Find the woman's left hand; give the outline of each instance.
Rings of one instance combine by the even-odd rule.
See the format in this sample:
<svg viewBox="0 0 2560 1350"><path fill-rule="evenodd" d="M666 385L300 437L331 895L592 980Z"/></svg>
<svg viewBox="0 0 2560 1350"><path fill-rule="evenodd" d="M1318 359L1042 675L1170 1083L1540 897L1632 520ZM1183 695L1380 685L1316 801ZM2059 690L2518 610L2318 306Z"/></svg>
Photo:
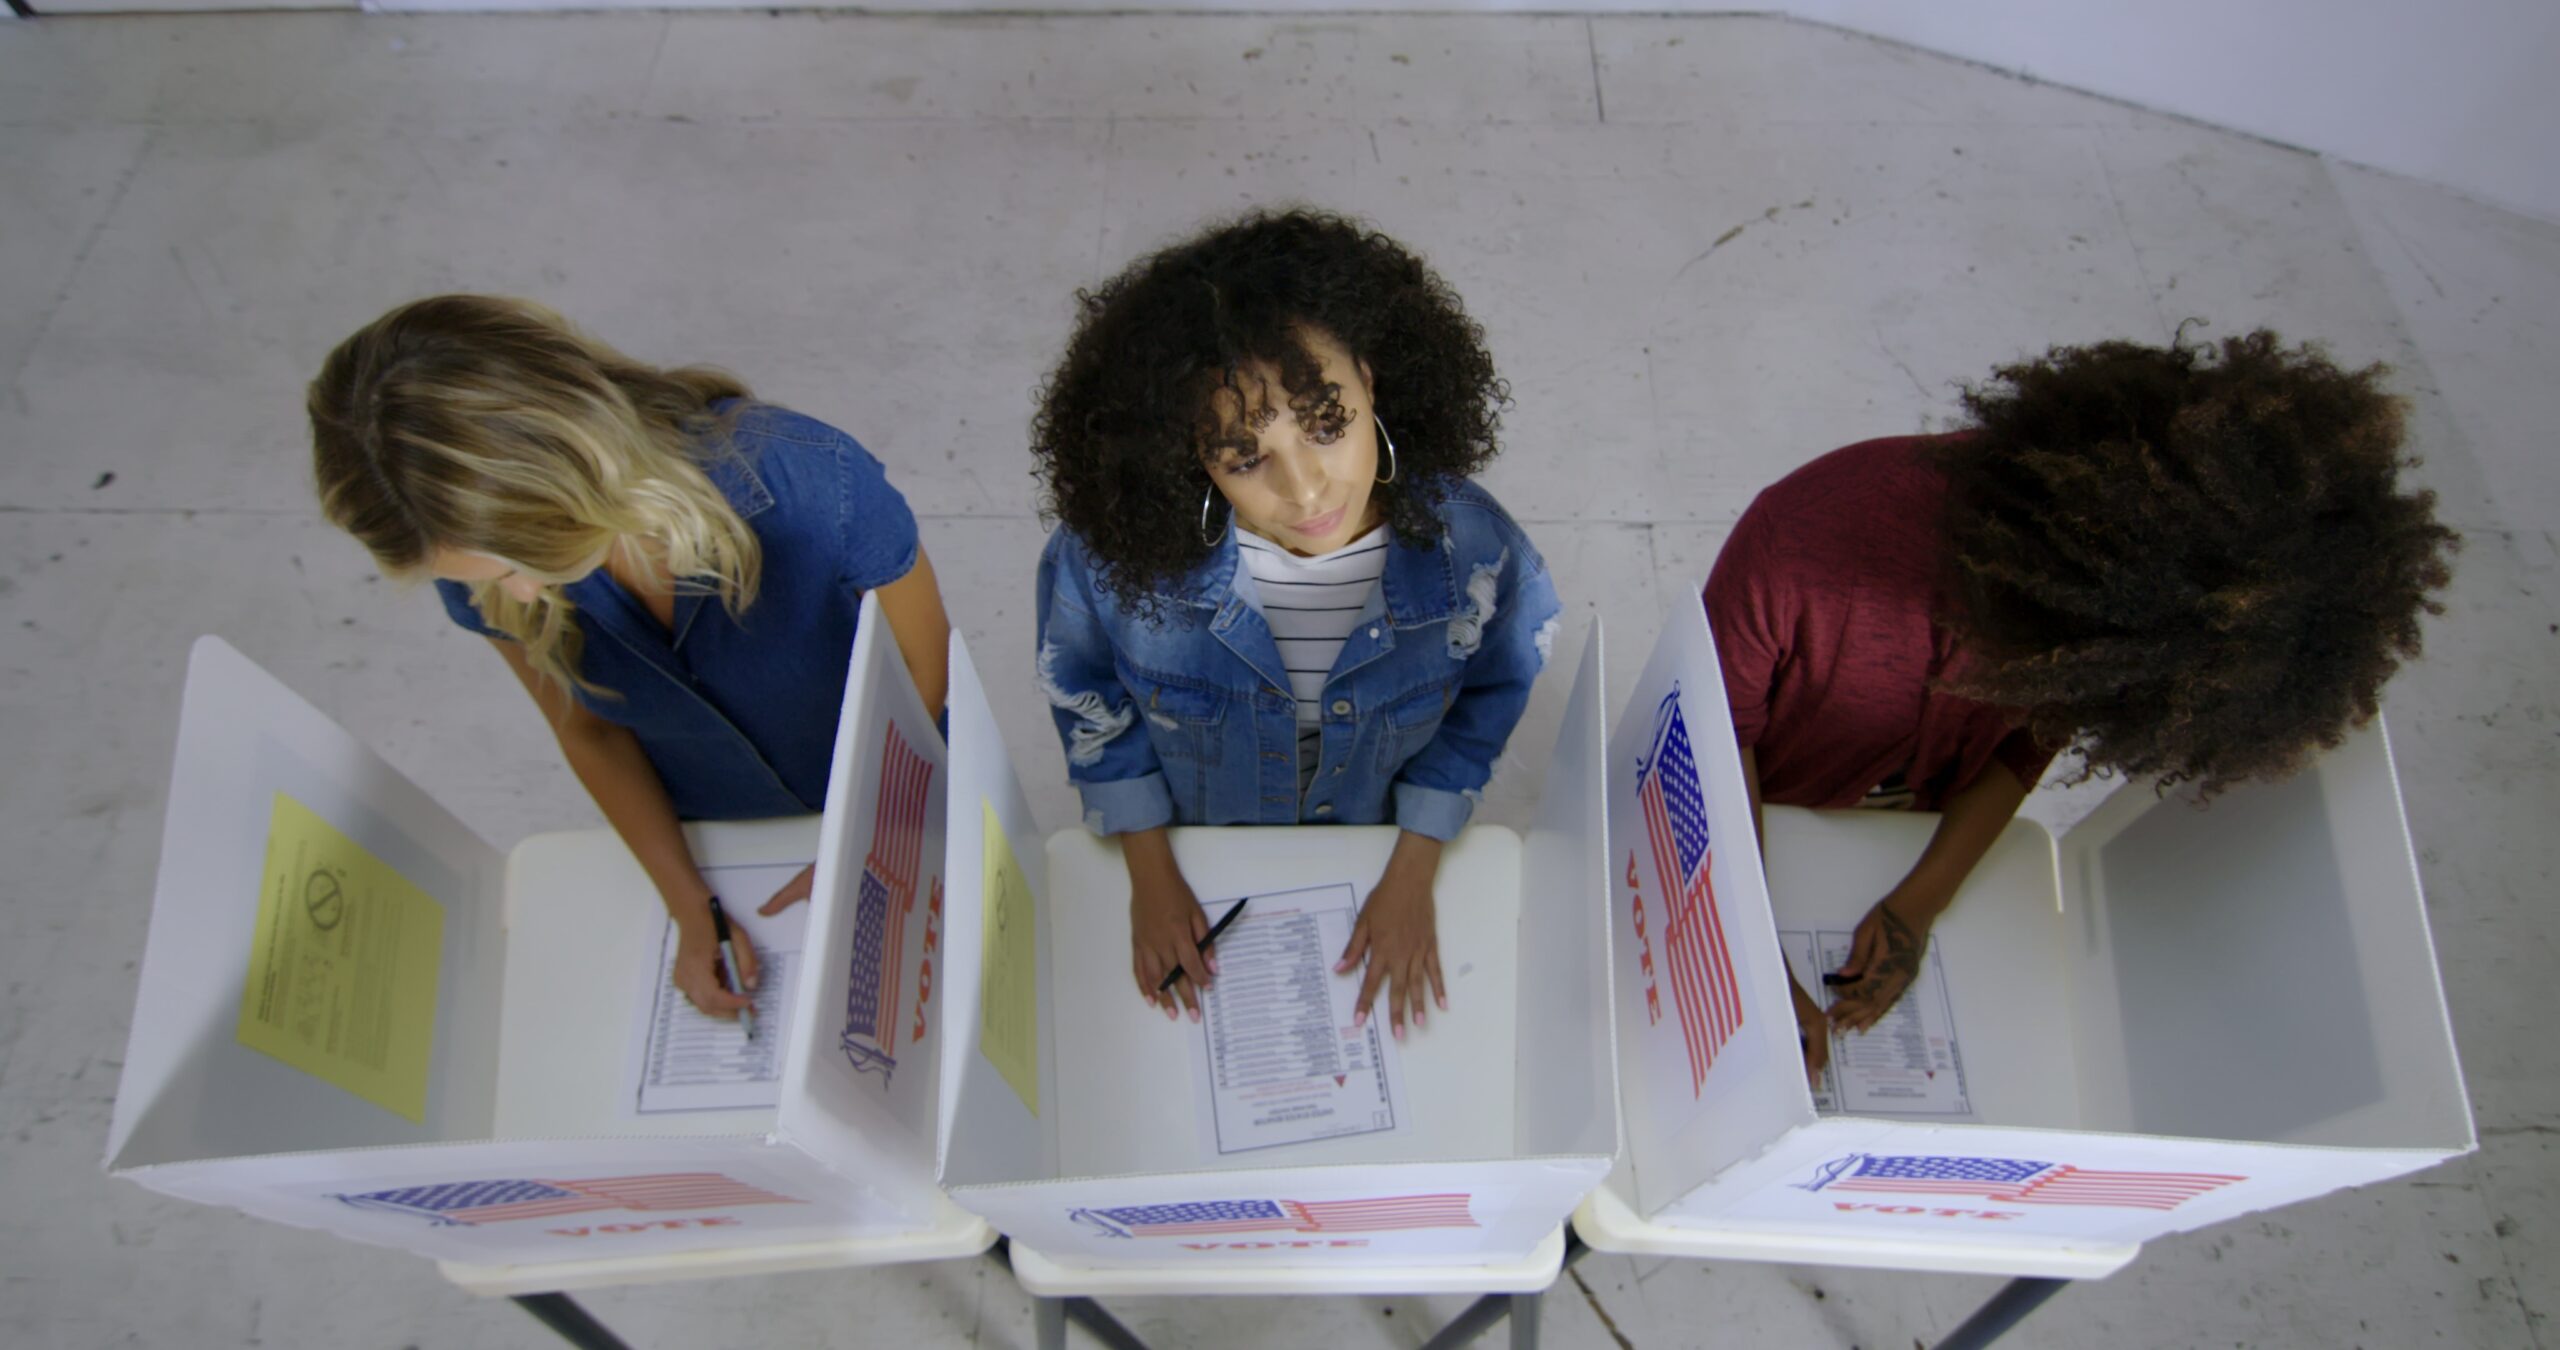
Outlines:
<svg viewBox="0 0 2560 1350"><path fill-rule="evenodd" d="M1408 1010L1416 1028L1426 1024L1426 997L1445 1012L1447 1004L1436 939L1436 910L1433 888L1441 843L1410 832L1402 834L1385 870L1361 910L1335 973L1347 973L1366 959L1366 968L1355 1008L1354 1026L1364 1025L1381 984L1387 988L1387 1007L1393 1035L1400 1040L1404 1037Z"/></svg>
<svg viewBox="0 0 2560 1350"><path fill-rule="evenodd" d="M1833 1028L1844 1031L1864 1031L1884 1016L1915 981L1937 911L1918 906L1923 912L1907 913L1889 896L1872 907L1855 928L1850 956L1836 975L1828 1015Z"/></svg>
<svg viewBox="0 0 2560 1350"><path fill-rule="evenodd" d="M814 867L813 863L803 869L758 908L758 914L766 916L775 915L792 904L809 900L813 894Z"/></svg>

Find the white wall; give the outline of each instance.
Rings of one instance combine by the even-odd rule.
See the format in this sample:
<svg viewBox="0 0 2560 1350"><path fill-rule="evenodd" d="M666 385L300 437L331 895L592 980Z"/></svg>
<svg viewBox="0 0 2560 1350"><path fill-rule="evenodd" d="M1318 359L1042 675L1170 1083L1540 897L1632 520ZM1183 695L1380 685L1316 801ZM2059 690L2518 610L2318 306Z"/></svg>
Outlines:
<svg viewBox="0 0 2560 1350"><path fill-rule="evenodd" d="M1794 15L1901 41L2447 185L2502 205L2560 220L2560 0L1782 0Z"/></svg>

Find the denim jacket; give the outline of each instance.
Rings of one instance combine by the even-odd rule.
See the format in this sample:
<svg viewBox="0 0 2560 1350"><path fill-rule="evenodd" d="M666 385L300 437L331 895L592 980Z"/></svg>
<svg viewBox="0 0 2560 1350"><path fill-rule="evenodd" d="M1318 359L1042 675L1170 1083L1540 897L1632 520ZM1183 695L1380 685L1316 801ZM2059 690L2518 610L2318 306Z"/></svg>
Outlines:
<svg viewBox="0 0 2560 1350"><path fill-rule="evenodd" d="M1540 555L1491 495L1461 479L1434 502L1442 537L1426 547L1394 537L1380 583L1327 677L1322 696L1321 757L1305 792L1300 792L1295 703L1281 654L1259 609L1231 529L1203 565L1159 592L1160 612L1150 621L1127 611L1097 579L1096 564L1079 540L1061 528L1047 542L1037 580L1038 683L1050 702L1089 829L1111 835L1174 824L1392 823L1434 839L1450 839L1465 825L1550 653L1561 607Z"/></svg>
<svg viewBox="0 0 2560 1350"><path fill-rule="evenodd" d="M736 616L698 587L678 588L670 630L601 568L564 588L582 634L579 674L608 692L575 691L580 703L597 716L632 729L682 819L750 819L818 812L824 805L832 760L832 731L841 706L861 595L907 575L919 558L918 530L908 506L875 458L849 435L822 422L770 405L722 403L715 410L733 415L727 445L705 455L705 472L756 536L762 556L762 580L752 605ZM482 623L469 586L440 580L436 588L454 622L484 636L502 637Z"/></svg>

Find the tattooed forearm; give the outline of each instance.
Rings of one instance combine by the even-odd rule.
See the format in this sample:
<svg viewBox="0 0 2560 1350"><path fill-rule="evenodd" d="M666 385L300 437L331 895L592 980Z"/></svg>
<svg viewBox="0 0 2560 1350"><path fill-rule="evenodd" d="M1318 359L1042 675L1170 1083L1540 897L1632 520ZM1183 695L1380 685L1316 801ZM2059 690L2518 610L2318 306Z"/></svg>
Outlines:
<svg viewBox="0 0 2560 1350"><path fill-rule="evenodd" d="M1861 978L1841 990L1835 1005L1852 1025L1870 1024L1891 1008L1916 978L1925 945L1925 933L1912 927L1887 905L1880 904L1874 909L1881 949Z"/></svg>
<svg viewBox="0 0 2560 1350"><path fill-rule="evenodd" d="M1868 976L1870 980L1891 982L1897 991L1916 977L1923 944L1919 935L1888 906L1879 905L1877 909L1885 950Z"/></svg>

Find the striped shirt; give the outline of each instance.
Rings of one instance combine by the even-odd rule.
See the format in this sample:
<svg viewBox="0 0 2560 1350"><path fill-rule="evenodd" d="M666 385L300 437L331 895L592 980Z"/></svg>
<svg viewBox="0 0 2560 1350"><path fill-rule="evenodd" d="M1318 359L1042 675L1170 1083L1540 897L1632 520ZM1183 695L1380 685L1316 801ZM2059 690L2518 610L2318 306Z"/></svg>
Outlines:
<svg viewBox="0 0 2560 1350"><path fill-rule="evenodd" d="M1358 625L1372 591L1377 587L1388 557L1387 526L1381 526L1340 549L1314 557L1301 557L1244 530L1237 531L1241 559L1258 590L1259 608L1271 630L1288 673L1295 701L1301 786L1311 779L1321 754L1322 690L1344 643Z"/></svg>

